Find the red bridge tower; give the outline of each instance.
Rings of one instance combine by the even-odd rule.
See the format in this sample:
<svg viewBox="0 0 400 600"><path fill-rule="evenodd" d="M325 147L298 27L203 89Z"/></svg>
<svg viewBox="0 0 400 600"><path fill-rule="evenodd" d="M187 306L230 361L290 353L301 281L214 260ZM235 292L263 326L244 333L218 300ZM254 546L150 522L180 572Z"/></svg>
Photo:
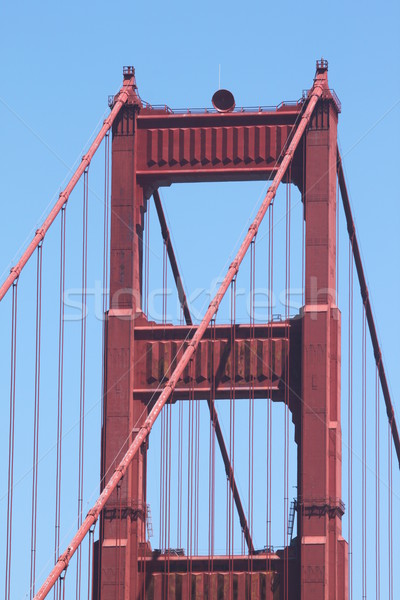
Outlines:
<svg viewBox="0 0 400 600"><path fill-rule="evenodd" d="M248 326L239 326L234 349L229 349L229 326L216 326L217 352L210 353L211 338L205 335L197 348L193 380L185 372L174 391L174 401L186 399L193 384L196 397L207 398L217 370L226 369L217 391L217 398L229 398L230 377L236 377L238 396L249 397L249 377L254 383L255 396L283 402L284 366L290 364L291 389L289 403L293 416L298 453L298 532L296 550L271 556L271 572L266 572L265 556L254 555L250 574L247 560L234 559L234 598L284 598L283 580L276 586L276 574L283 574L285 560L289 561L289 598L307 600L347 600L347 544L342 535L340 388L340 313L336 305L336 218L337 122L340 105L328 85L326 60L317 62L316 82L323 90L291 161L289 176L302 192L306 225L306 251L305 304L298 319L279 324L255 325L255 339L251 339ZM142 311L142 243L144 215L151 195L161 186L184 182L265 180L274 175L304 113L307 98L295 103L284 103L272 110L190 113L178 113L143 105L137 93L133 67L124 69L125 89L131 96L114 122L112 149L112 199L110 308L106 323L104 422L102 434L102 474L106 482L128 446L118 454L123 439L130 443L148 415L148 401L165 376L169 364L178 362L182 340L190 340L196 328L189 326L160 325L147 321ZM149 551L146 539L146 445L142 446L102 515L94 596L98 600L162 599L163 575L159 560ZM192 559L192 573L185 572L186 559L172 562L168 598L172 600L229 598L224 580L228 560L220 557L209 574L204 556ZM252 361L245 349L254 344L259 361ZM264 362L274 360L273 373L260 371ZM243 362L235 361L236 374L231 370L232 355L243 356Z"/></svg>

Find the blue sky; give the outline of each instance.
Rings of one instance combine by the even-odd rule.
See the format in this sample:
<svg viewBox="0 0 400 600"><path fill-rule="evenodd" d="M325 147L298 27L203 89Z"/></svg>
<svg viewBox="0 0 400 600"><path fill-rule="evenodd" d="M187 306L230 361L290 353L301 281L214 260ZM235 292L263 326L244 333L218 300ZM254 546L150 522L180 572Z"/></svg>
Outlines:
<svg viewBox="0 0 400 600"><path fill-rule="evenodd" d="M8 3L0 8L1 24L0 48L1 64L0 105L3 147L0 169L0 193L3 225L0 240L0 274L2 280L51 205L89 140L108 113L107 96L119 90L123 65L135 65L140 96L149 102L177 107L210 107L221 66L221 86L233 91L237 106L274 105L283 100L296 100L312 82L317 57L329 60L329 81L343 103L339 123L339 138L356 225L393 398L399 415L398 341L400 334L397 305L400 289L397 262L400 255L398 166L400 158L400 76L399 4L393 1L354 3L289 2L284 5L256 1L249 5L204 2L198 5L179 2L125 3L80 3L73 0L67 3ZM262 197L262 183L220 187L214 185L163 190L163 198L184 279L189 293L206 286L219 275L251 212ZM54 229L47 237L44 251L49 297L45 304L48 342L43 378L48 387L41 424L43 432L54 423L54 342L49 334L56 323L55 295L57 233ZM99 367L101 358L99 329L94 321L89 327L89 370L94 393L88 394L88 428L88 493L96 494L99 448ZM23 440L30 441L33 377L31 341L20 342L20 382L17 391L17 477L29 471ZM2 486L0 492L0 571L3 577L6 473L6 453L8 389L9 299L0 305L2 371L1 458ZM91 235L89 280L95 281L101 271L97 253L102 220L102 153L91 169ZM20 286L21 340L33 340L34 268L31 264ZM69 337L71 410L65 424L74 427L74 355L80 326L74 323ZM52 434L43 433L41 474L44 487L53 466ZM81 191L79 187L69 206L70 241L79 226ZM30 510L29 474L16 493L16 510ZM154 228L152 284L158 286L162 248ZM44 575L52 549L50 532L40 537L42 552L38 571ZM341 252L341 291L346 312L346 245ZM28 577L14 577L15 598L26 598ZM15 538L22 541L30 527L30 519L17 519ZM67 459L66 472L74 473L74 428L70 436L70 465ZM26 540L16 543L22 556L30 557ZM79 242L70 253L79 270ZM78 287L80 278L70 271L69 287ZM39 518L46 519L45 496L39 507ZM343 243L346 233L342 215L340 235ZM226 197L230 199L228 221Z"/></svg>

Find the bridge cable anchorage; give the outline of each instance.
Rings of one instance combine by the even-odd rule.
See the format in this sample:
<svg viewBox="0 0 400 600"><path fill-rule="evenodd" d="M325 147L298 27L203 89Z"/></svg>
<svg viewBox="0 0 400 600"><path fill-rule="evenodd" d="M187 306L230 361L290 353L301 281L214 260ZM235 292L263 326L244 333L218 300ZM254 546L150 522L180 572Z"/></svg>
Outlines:
<svg viewBox="0 0 400 600"><path fill-rule="evenodd" d="M384 398L392 436L397 456L398 462L400 468L400 439L388 384L382 358L380 346L378 338L366 281L352 213L340 153L338 148L337 153L337 169L340 189L352 250L364 306L374 354Z"/></svg>
<svg viewBox="0 0 400 600"><path fill-rule="evenodd" d="M149 428L141 428L121 461L120 466L126 469L146 438L161 410L173 392L177 381L185 368L201 340L232 281L235 275L233 271L229 269L222 282L214 299L211 303L193 336L194 345L187 347L172 374L174 385L166 385L145 421ZM272 187L276 189L282 180L291 161L291 155L297 147L309 121L319 98L322 94L322 86L318 84L320 77L317 73L313 88L314 92L306 105L303 117L300 121L275 175ZM121 475L116 471L111 477L95 504L96 509L102 509L121 479ZM35 600L41 600L47 596L63 569L58 563L52 570L42 586L35 596ZM93 523L93 516L85 518L71 542L71 557L75 552L77 547L85 537ZM256 227L256 232L273 199L273 193L268 191L260 207L254 220ZM253 232L248 232L245 237L236 256L239 267L254 237Z"/></svg>
<svg viewBox="0 0 400 600"><path fill-rule="evenodd" d="M128 94L121 89L118 99L115 103L109 116L104 122L100 130L80 164L73 174L66 187L60 194L58 199L43 223L36 232L32 240L15 266L11 268L10 273L0 288L0 302L19 275L39 244L61 210L63 206L68 200L71 193L87 168L106 134L112 126L119 112L128 99Z"/></svg>

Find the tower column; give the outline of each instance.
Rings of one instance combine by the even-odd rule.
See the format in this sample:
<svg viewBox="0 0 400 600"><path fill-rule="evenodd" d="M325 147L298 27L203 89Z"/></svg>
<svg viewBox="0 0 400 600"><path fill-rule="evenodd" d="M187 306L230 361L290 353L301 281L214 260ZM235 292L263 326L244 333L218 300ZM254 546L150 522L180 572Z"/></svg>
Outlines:
<svg viewBox="0 0 400 600"><path fill-rule="evenodd" d="M299 480L298 484L301 598L309 600L347 600L347 545L341 534L341 521L344 509L341 499L341 475L340 362L340 313L336 305L336 172L337 150L337 108L331 99L326 78L326 91L317 106L306 134L304 202L306 223L306 260L305 303L303 319L301 431L299 453Z"/></svg>
<svg viewBox="0 0 400 600"><path fill-rule="evenodd" d="M135 364L134 329L141 314L142 274L143 193L141 187L136 182L136 122L141 103L137 95L133 68L129 68L124 74L124 81L131 96L113 125L110 266L110 310L106 316L105 331L104 404L102 432L102 462L101 475L104 487L147 416L147 407L142 399L133 395ZM146 492L146 458L147 448L143 446L134 459L120 485L111 497L102 514L99 544L99 596L100 600L135 599L139 596L141 582L138 570L138 560L145 550Z"/></svg>

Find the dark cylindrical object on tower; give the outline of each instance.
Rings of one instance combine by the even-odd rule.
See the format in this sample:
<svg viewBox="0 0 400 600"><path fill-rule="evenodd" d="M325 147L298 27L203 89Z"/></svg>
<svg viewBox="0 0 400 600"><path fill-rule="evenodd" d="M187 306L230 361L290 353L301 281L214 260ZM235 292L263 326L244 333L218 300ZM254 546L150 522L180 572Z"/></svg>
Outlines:
<svg viewBox="0 0 400 600"><path fill-rule="evenodd" d="M233 94L228 90L224 89L220 89L215 92L212 98L212 103L215 109L219 112L230 112L234 110L235 106L235 100Z"/></svg>

